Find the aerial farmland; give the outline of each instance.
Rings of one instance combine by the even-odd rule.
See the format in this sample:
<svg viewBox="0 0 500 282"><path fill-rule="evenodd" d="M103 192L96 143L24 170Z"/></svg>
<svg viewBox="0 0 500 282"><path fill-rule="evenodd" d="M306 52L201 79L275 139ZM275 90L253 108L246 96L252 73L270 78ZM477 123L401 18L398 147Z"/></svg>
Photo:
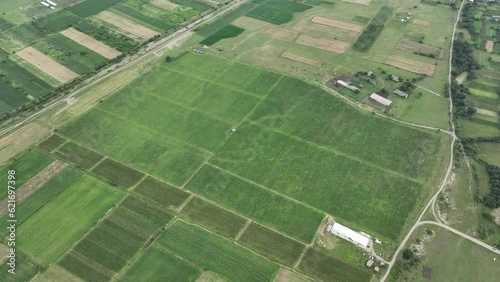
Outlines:
<svg viewBox="0 0 500 282"><path fill-rule="evenodd" d="M33 1L0 4L0 82L3 122L0 132L0 170L8 186L0 192L0 220L2 224L0 247L0 281L191 281L195 282L214 281L337 281L341 282L402 281L414 276L419 279L458 277L450 265L437 269L446 254L463 259L479 254L481 260L467 260L473 272L463 281L472 281L485 265L484 281L495 281L500 268L492 258L500 254L495 245L500 213L482 208L483 221L473 221L496 235L473 232L472 212L460 222L477 197L469 199L467 183L474 183L469 169L474 166L482 197L494 197L487 178L493 169L482 162L498 164L495 135L473 135L487 123L464 117L455 92L469 86L476 100L493 95L493 69L477 71L479 79L472 81L452 54L459 52L466 29L458 25L458 18L468 7L460 1L408 0L233 0L85 0ZM475 58L495 53L491 20L482 28L484 50L474 52ZM488 115L494 107L486 102L478 107L477 114Z"/></svg>

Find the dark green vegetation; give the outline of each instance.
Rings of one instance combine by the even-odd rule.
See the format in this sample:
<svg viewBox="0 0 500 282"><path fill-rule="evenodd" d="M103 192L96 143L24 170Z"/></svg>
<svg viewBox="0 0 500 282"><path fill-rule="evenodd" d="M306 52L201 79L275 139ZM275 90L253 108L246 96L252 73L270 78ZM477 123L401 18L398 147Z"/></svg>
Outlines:
<svg viewBox="0 0 500 282"><path fill-rule="evenodd" d="M110 159L107 159L103 161L92 170L92 172L99 176L109 180L110 184L114 186L120 186L126 188L132 187L135 184L145 175L140 172L118 162Z"/></svg>
<svg viewBox="0 0 500 282"><path fill-rule="evenodd" d="M0 112L5 112L9 111L14 108L18 107L25 103L29 101L20 89L14 87L10 85L5 81L0 78L0 90L1 94L0 99Z"/></svg>
<svg viewBox="0 0 500 282"><path fill-rule="evenodd" d="M279 231L300 241L309 243L325 213L332 214L342 223L387 240L397 239L411 215L428 195L425 184L438 177L440 173L436 166L441 151L447 144L441 133L418 130L367 114L354 109L322 90L302 81L212 56L187 53L170 63L162 63L158 68L132 83L130 87L106 99L95 108L59 131L64 136L176 186L182 186L228 209ZM233 136L226 133L233 127L238 127ZM208 158L209 164L202 165Z"/></svg>
<svg viewBox="0 0 500 282"><path fill-rule="evenodd" d="M73 26L74 28L108 45L124 53L128 53L133 51L139 48L140 43L134 40L123 35L113 31L105 27L89 21L82 21Z"/></svg>
<svg viewBox="0 0 500 282"><path fill-rule="evenodd" d="M48 17L43 17L31 23L37 27L37 28L46 29L46 32L58 32L70 27L76 23L81 20L81 18L65 10L62 10L53 14Z"/></svg>
<svg viewBox="0 0 500 282"><path fill-rule="evenodd" d="M174 209L179 208L180 205L186 201L190 194L185 191L158 180L151 177L146 177L134 190L135 192L143 197L148 199L162 206L167 208Z"/></svg>
<svg viewBox="0 0 500 282"><path fill-rule="evenodd" d="M166 252L153 247L148 249L140 259L125 273L120 281L128 281L132 282L139 281L158 282L169 281L184 282L195 281L200 274L200 269L199 269L167 252Z"/></svg>
<svg viewBox="0 0 500 282"><path fill-rule="evenodd" d="M101 160L104 156L72 142L69 142L65 144L55 152L53 154L58 158L67 162L75 164L78 167L85 169L90 169Z"/></svg>
<svg viewBox="0 0 500 282"><path fill-rule="evenodd" d="M500 206L500 167L493 165L488 164L486 167L489 178L491 189L490 193L486 196L483 199L483 203L488 207L492 209L499 208Z"/></svg>
<svg viewBox="0 0 500 282"><path fill-rule="evenodd" d="M476 112L476 108L473 107L469 100L469 96L472 95L467 87L459 84L454 81L452 81L451 87L451 91L455 108L454 110L457 116L465 118L469 118L473 116Z"/></svg>
<svg viewBox="0 0 500 282"><path fill-rule="evenodd" d="M65 66L79 74L83 75L101 68L107 64L107 59L93 51L60 34L54 34L35 44L35 48L43 52Z"/></svg>
<svg viewBox="0 0 500 282"><path fill-rule="evenodd" d="M187 185L186 188L218 203L222 206L252 219L265 225L270 226L296 239L306 243L310 242L313 238L317 228L324 216L324 214L277 194L267 190L249 182L231 175L212 166L204 166L193 178Z"/></svg>
<svg viewBox="0 0 500 282"><path fill-rule="evenodd" d="M32 177L42 170L51 163L53 159L39 152L35 151L29 151L24 154L20 156L8 163L0 169L0 174L7 177L8 170L16 170L16 188L21 186ZM6 198L7 194L7 189L2 189L0 193L0 199Z"/></svg>
<svg viewBox="0 0 500 282"><path fill-rule="evenodd" d="M394 10L393 8L386 6L382 6L379 11L375 16L370 22L368 26L366 27L353 45L354 50L362 52L368 51L373 44L384 28L384 26L387 21L391 16Z"/></svg>
<svg viewBox="0 0 500 282"><path fill-rule="evenodd" d="M21 67L9 59L0 61L0 74L6 80L11 83L14 83L18 89L23 89L20 91L25 91L35 98L40 97L46 94L51 91L53 87L25 69Z"/></svg>
<svg viewBox="0 0 500 282"><path fill-rule="evenodd" d="M470 78L474 76L474 71L480 68L480 66L475 60L473 54L474 49L472 45L465 41L459 40L455 40L453 44L453 53L454 53L452 62L455 70L451 74L457 75L464 71L468 71L468 77Z"/></svg>
<svg viewBox="0 0 500 282"><path fill-rule="evenodd" d="M286 23L292 20L294 14L298 12L302 12L313 7L304 4L287 0L267 0L258 6L247 13L247 16L278 25Z"/></svg>
<svg viewBox="0 0 500 282"><path fill-rule="evenodd" d="M270 281L278 271L278 266L260 257L248 250L225 239L212 234L197 227L178 220L174 225L167 229L158 239L158 245L164 248L178 256L198 266L214 272L232 281Z"/></svg>
<svg viewBox="0 0 500 282"><path fill-rule="evenodd" d="M315 249L312 248L307 250L298 268L305 273L305 274L315 278L327 281L336 281L340 282L347 281L353 282L358 281L371 281L372 275L368 272L359 268L352 266L332 256L327 255Z"/></svg>
<svg viewBox="0 0 500 282"><path fill-rule="evenodd" d="M0 18L0 31L7 29L13 26L13 24L12 24L8 21L2 18Z"/></svg>
<svg viewBox="0 0 500 282"><path fill-rule="evenodd" d="M136 216L121 208L116 208L110 216L101 222L68 254L59 262L59 265L76 275L87 281L108 281L126 265L128 261L140 250L151 236L159 229L151 223L140 217Z"/></svg>
<svg viewBox="0 0 500 282"><path fill-rule="evenodd" d="M145 201L133 196L129 196L125 198L121 205L121 207L138 216L158 226L163 226L170 221L173 217L173 215L167 212L163 209L154 205L149 204Z"/></svg>
<svg viewBox="0 0 500 282"><path fill-rule="evenodd" d="M2 263L0 267L0 280L7 282L20 282L31 281L38 272L40 268L39 266L29 260L26 256L16 252L16 272L14 275L8 272L10 268L6 262Z"/></svg>
<svg viewBox="0 0 500 282"><path fill-rule="evenodd" d="M207 37L215 33L221 29L247 13L257 5L250 3L245 3L240 5L235 9L221 16L216 20L196 30L197 33L202 36Z"/></svg>
<svg viewBox="0 0 500 282"><path fill-rule="evenodd" d="M113 5L113 9L139 20L145 23L153 26L160 29L164 32L168 31L169 30L174 27L174 25L170 23L160 20L155 19L142 14L134 9L132 9L122 4L118 4L114 6Z"/></svg>
<svg viewBox="0 0 500 282"><path fill-rule="evenodd" d="M238 240L241 244L255 250L259 253L268 258L288 266L293 267L295 263L299 258L306 246L302 244L256 223L251 223Z"/></svg>
<svg viewBox="0 0 500 282"><path fill-rule="evenodd" d="M67 142L67 139L55 134L53 134L47 139L38 145L38 148L49 153L51 152L66 142Z"/></svg>
<svg viewBox="0 0 500 282"><path fill-rule="evenodd" d="M196 197L195 196L182 210L182 214L186 216L190 220L200 225L225 237L235 238L244 226L247 220L240 216L201 199Z"/></svg>
<svg viewBox="0 0 500 282"><path fill-rule="evenodd" d="M79 3L75 5L68 7L67 10L83 18L91 16L97 14L106 9L121 2L121 0L108 0L104 1L100 0L87 0Z"/></svg>
<svg viewBox="0 0 500 282"><path fill-rule="evenodd" d="M181 5L187 6L199 11L206 11L212 8L212 6L207 2L196 0L171 0L171 2Z"/></svg>
<svg viewBox="0 0 500 282"><path fill-rule="evenodd" d="M244 29L231 25L227 25L208 37L201 41L200 44L210 46L223 39L235 37L244 31Z"/></svg>

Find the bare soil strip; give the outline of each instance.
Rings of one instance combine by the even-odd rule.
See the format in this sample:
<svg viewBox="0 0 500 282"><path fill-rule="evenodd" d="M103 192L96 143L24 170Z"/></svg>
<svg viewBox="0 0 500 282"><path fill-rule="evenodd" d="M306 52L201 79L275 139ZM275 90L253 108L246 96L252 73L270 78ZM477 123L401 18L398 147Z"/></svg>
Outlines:
<svg viewBox="0 0 500 282"><path fill-rule="evenodd" d="M66 83L71 81L80 76L65 66L59 63L48 56L32 47L28 47L21 50L16 53L16 54L42 71L62 83Z"/></svg>
<svg viewBox="0 0 500 282"><path fill-rule="evenodd" d="M488 53L491 53L493 50L494 45L494 41L490 40L487 40L485 47Z"/></svg>
<svg viewBox="0 0 500 282"><path fill-rule="evenodd" d="M61 34L82 45L99 54L108 59L113 59L117 57L122 54L121 52L83 33L71 27L61 32Z"/></svg>
<svg viewBox="0 0 500 282"><path fill-rule="evenodd" d="M266 32L265 33L276 39L289 42L294 42L292 41L296 38L297 34L296 32L279 28L273 28L266 30Z"/></svg>
<svg viewBox="0 0 500 282"><path fill-rule="evenodd" d="M273 282L304 282L313 281L306 278L287 269L282 267L280 269Z"/></svg>
<svg viewBox="0 0 500 282"><path fill-rule="evenodd" d="M332 19L322 17L318 16L315 16L312 20L312 22L328 26L347 30L356 32L360 32L365 28L361 25L350 23L340 21Z"/></svg>
<svg viewBox="0 0 500 282"><path fill-rule="evenodd" d="M226 282L226 280L225 280L214 273L209 271L206 271L202 273L202 275L195 281L198 282Z"/></svg>
<svg viewBox="0 0 500 282"><path fill-rule="evenodd" d="M242 16L232 22L232 25L243 28L250 31L255 31L269 26L272 24L263 21L245 16Z"/></svg>
<svg viewBox="0 0 500 282"><path fill-rule="evenodd" d="M430 76L432 76L434 72L436 66L432 64L422 62L413 60L411 59L398 56L389 56L385 63L401 69L416 73L424 74Z"/></svg>
<svg viewBox="0 0 500 282"><path fill-rule="evenodd" d="M417 24L415 25L428 26L430 25L428 21L423 20L413 19L412 23Z"/></svg>
<svg viewBox="0 0 500 282"><path fill-rule="evenodd" d="M289 53L286 52L282 54L281 57L289 59L295 61L303 63L314 66L319 66L322 64L318 61L317 61L299 56Z"/></svg>
<svg viewBox="0 0 500 282"><path fill-rule="evenodd" d="M420 43L412 41L406 40L400 40L397 45L396 48L404 51L413 52L418 52L430 54L434 54L437 57L441 54L441 49L437 47L430 45Z"/></svg>
<svg viewBox="0 0 500 282"><path fill-rule="evenodd" d="M10 254L9 247L6 246L8 245L2 244L0 242L0 263L2 263L7 257Z"/></svg>
<svg viewBox="0 0 500 282"><path fill-rule="evenodd" d="M345 2L356 3L354 4L369 5L371 1L371 0L342 0Z"/></svg>
<svg viewBox="0 0 500 282"><path fill-rule="evenodd" d="M299 37L296 41L296 43L303 45L312 47L341 54L346 52L346 51L350 45L348 42L341 41L324 38L317 38L309 36L304 34Z"/></svg>
<svg viewBox="0 0 500 282"><path fill-rule="evenodd" d="M143 40L147 40L155 36L161 34L157 32L118 15L107 11L104 11L97 15L97 18L114 26L118 29L122 31L133 35Z"/></svg>
<svg viewBox="0 0 500 282"><path fill-rule="evenodd" d="M175 9L180 5L171 2L167 0L152 0L151 3L152 4L160 8L166 9L167 10L171 10Z"/></svg>
<svg viewBox="0 0 500 282"><path fill-rule="evenodd" d="M458 77L457 75L456 80L459 84L461 84L466 80L468 73L469 72L465 72L461 73Z"/></svg>
<svg viewBox="0 0 500 282"><path fill-rule="evenodd" d="M34 123L29 123L16 131L6 136L0 140L0 163L5 163L12 157L16 155L27 148L32 144L38 142L46 137L50 136L50 130L38 124Z"/></svg>
<svg viewBox="0 0 500 282"><path fill-rule="evenodd" d="M301 32L307 27L308 23L308 22L304 20L300 20L293 28L293 31L300 32Z"/></svg>
<svg viewBox="0 0 500 282"><path fill-rule="evenodd" d="M489 110L485 109L477 108L476 107L477 113L493 117L497 118L498 117L498 113L494 111Z"/></svg>
<svg viewBox="0 0 500 282"><path fill-rule="evenodd" d="M34 176L23 185L16 189L16 199L17 203L19 203L29 196L45 183L57 174L64 168L68 165L61 161L57 160L50 164L41 171ZM7 197L1 201L0 206L0 217L4 215L7 211Z"/></svg>

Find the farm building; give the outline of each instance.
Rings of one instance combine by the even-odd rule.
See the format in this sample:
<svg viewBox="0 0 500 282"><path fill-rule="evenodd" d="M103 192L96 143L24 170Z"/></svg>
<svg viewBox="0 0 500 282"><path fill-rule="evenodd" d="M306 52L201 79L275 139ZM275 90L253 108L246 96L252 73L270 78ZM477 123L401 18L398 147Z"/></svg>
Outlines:
<svg viewBox="0 0 500 282"><path fill-rule="evenodd" d="M355 244L360 247L366 248L370 247L369 246L370 239L367 237L347 227L335 222L333 225L328 226L328 227L327 231L331 233L349 241Z"/></svg>
<svg viewBox="0 0 500 282"><path fill-rule="evenodd" d="M374 262L374 261L370 259L366 262L366 266L370 268L373 266Z"/></svg>
<svg viewBox="0 0 500 282"><path fill-rule="evenodd" d="M391 105L392 103L392 101L381 96L375 93L373 93L370 95L370 99L371 99L387 107Z"/></svg>
<svg viewBox="0 0 500 282"><path fill-rule="evenodd" d="M361 90L357 87L353 86L346 82L342 80L337 80L336 83L337 84L354 91L358 91Z"/></svg>
<svg viewBox="0 0 500 282"><path fill-rule="evenodd" d="M403 98L407 98L409 95L405 92L402 91L398 89L397 89L393 91L393 93Z"/></svg>

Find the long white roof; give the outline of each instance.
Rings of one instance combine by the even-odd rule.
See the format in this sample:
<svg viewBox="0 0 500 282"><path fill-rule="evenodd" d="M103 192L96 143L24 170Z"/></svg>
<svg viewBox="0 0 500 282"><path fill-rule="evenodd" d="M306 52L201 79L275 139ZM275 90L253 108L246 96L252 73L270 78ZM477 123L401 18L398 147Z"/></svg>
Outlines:
<svg viewBox="0 0 500 282"><path fill-rule="evenodd" d="M389 106L392 102L392 101L385 98L375 93L374 93L370 95L370 98L385 106Z"/></svg>
<svg viewBox="0 0 500 282"><path fill-rule="evenodd" d="M340 236L351 240L357 244L367 247L369 244L369 238L351 229L336 222L335 222L331 230L331 233L335 233L340 235Z"/></svg>

